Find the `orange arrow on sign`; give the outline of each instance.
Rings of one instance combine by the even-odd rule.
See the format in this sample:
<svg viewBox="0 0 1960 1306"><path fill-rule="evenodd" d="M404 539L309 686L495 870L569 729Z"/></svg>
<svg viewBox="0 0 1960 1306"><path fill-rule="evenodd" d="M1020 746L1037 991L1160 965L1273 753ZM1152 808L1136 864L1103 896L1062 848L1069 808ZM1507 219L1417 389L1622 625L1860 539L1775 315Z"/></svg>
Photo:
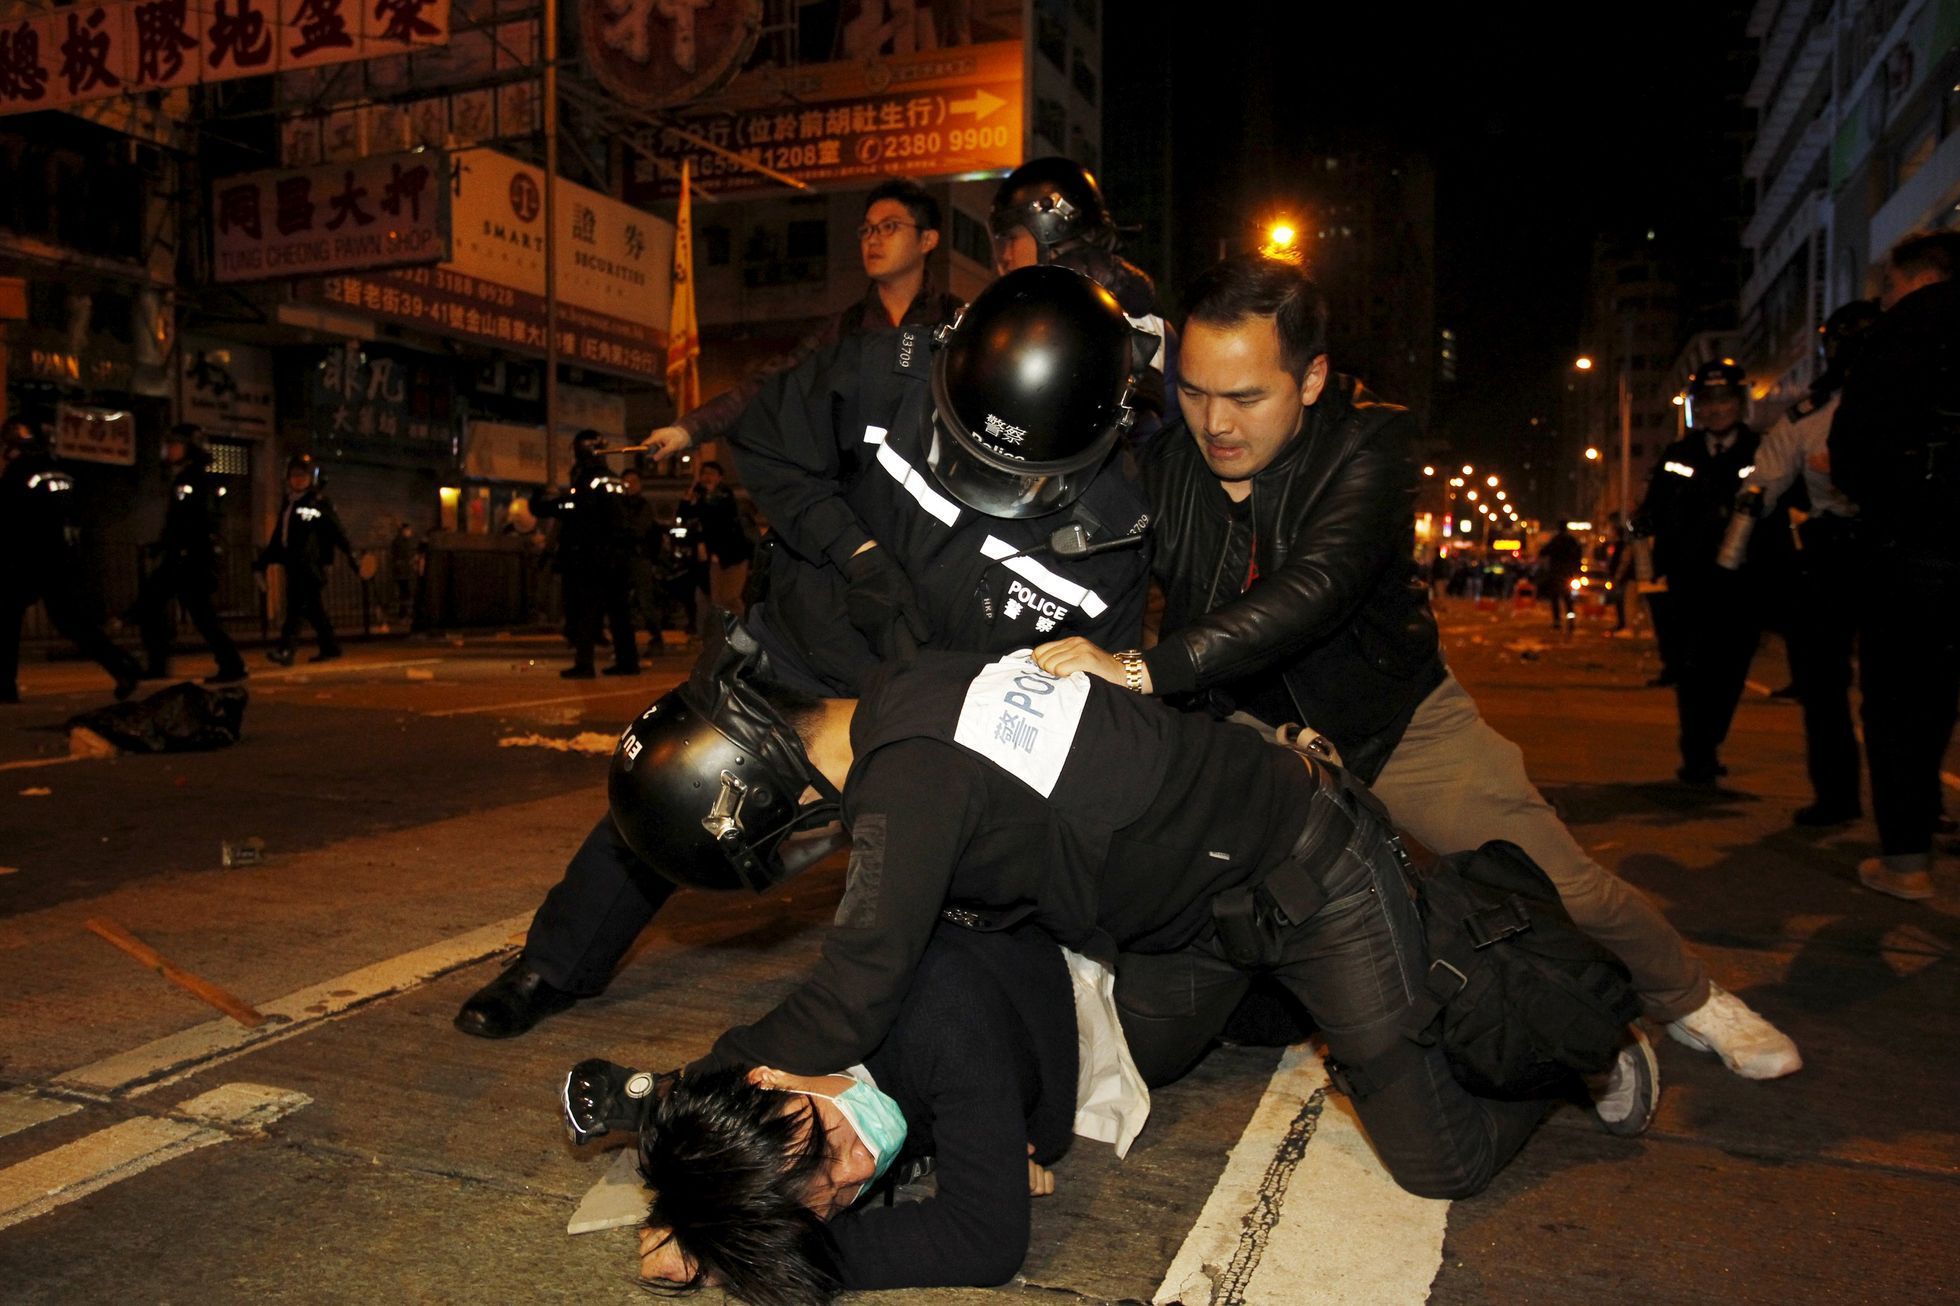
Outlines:
<svg viewBox="0 0 1960 1306"><path fill-rule="evenodd" d="M971 99L951 101L949 111L956 113L972 113L976 121L983 120L1006 104L1005 100L983 89L978 89Z"/></svg>

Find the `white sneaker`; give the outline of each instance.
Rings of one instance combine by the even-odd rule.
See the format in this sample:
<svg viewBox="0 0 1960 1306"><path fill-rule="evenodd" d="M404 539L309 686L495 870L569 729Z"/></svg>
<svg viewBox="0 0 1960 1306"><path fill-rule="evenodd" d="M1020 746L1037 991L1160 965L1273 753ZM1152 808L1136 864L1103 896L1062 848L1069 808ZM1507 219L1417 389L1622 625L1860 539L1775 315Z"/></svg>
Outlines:
<svg viewBox="0 0 1960 1306"><path fill-rule="evenodd" d="M1873 857L1862 860L1858 868L1858 878L1865 887L1874 891L1907 901L1924 901L1935 897L1935 891L1929 873L1923 866L1909 869L1894 869L1883 857Z"/></svg>
<svg viewBox="0 0 1960 1306"><path fill-rule="evenodd" d="M1630 1027L1631 1039L1620 1051L1611 1070L1590 1084L1596 1116L1605 1131L1620 1136L1635 1136L1645 1132L1655 1116L1659 1094L1657 1058L1645 1033L1637 1025Z"/></svg>
<svg viewBox="0 0 1960 1306"><path fill-rule="evenodd" d="M1700 1008L1680 1019L1666 1024L1671 1037L1695 1050L1715 1052L1729 1070L1745 1078L1763 1080L1783 1077L1802 1069L1802 1059L1794 1042L1733 994L1711 983L1709 998Z"/></svg>

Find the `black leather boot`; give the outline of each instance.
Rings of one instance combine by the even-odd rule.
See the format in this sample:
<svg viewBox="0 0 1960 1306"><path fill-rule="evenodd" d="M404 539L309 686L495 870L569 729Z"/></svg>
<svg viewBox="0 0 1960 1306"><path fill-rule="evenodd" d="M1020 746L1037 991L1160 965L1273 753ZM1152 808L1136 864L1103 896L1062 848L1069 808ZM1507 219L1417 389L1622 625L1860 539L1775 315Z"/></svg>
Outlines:
<svg viewBox="0 0 1960 1306"><path fill-rule="evenodd" d="M577 995L558 989L529 967L521 953L516 961L494 980L479 990L463 1004L453 1022L460 1031L478 1037L496 1039L516 1037L526 1032L546 1017L567 1009L577 1002Z"/></svg>

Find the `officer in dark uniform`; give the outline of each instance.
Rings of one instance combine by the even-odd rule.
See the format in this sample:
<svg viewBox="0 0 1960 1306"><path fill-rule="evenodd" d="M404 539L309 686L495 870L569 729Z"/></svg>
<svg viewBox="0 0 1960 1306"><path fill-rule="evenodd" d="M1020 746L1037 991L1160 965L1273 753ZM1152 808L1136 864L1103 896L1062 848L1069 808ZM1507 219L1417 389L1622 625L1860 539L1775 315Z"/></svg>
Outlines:
<svg viewBox="0 0 1960 1306"><path fill-rule="evenodd" d="M1726 738L1760 634L1760 617L1737 573L1716 565L1741 483L1752 467L1760 436L1744 423L1745 385L1743 369L1727 359L1703 365L1691 379L1688 394L1689 433L1664 449L1636 518L1637 530L1653 537L1655 571L1666 578L1670 618L1677 626L1681 649L1676 689L1682 763L1676 775L1686 784L1710 785L1724 772L1717 750Z"/></svg>
<svg viewBox="0 0 1960 1306"><path fill-rule="evenodd" d="M1960 230L1915 232L1894 244L1883 267L1882 314L1865 339L1847 376L1828 442L1832 478L1857 504L1869 552L1859 634L1862 713L1880 855L1860 863L1859 881L1874 891L1913 901L1932 898L1932 837L1942 817L1940 775L1960 706L1960 539L1953 524L1960 511Z"/></svg>
<svg viewBox="0 0 1960 1306"><path fill-rule="evenodd" d="M170 479L163 534L147 549L155 564L143 580L133 609L146 650L145 678L167 678L175 631L170 605L174 599L216 657L217 669L205 683L222 684L243 680L248 673L236 647L219 620L212 603L218 580L218 526L223 489L208 469L210 457L200 426L186 423L173 427L164 440L164 463Z"/></svg>
<svg viewBox="0 0 1960 1306"><path fill-rule="evenodd" d="M1139 338L1140 368L1134 405L1138 415L1129 437L1141 443L1161 425L1175 377L1176 332L1160 314L1154 283L1147 273L1116 253L1118 229L1093 173L1068 157L1050 156L1025 162L999 184L989 216L997 271L1002 274L1022 267L1053 265L1067 267L1089 276L1115 296L1135 329L1154 340Z"/></svg>
<svg viewBox="0 0 1960 1306"><path fill-rule="evenodd" d="M353 548L324 489L323 469L310 454L297 454L288 460L285 501L270 539L253 565L261 575L269 565L282 565L286 582L285 613L278 645L266 655L280 665L292 665L302 622L311 624L319 641L319 652L309 660L320 663L343 655L323 599L327 570L338 553L355 565Z"/></svg>
<svg viewBox="0 0 1960 1306"><path fill-rule="evenodd" d="M627 486L606 463L601 434L586 428L575 435L569 488L562 494L540 497L537 515L557 518L556 571L562 576L567 638L574 650L575 664L560 673L565 679L595 678L595 652L603 624L610 624L615 660L603 670L606 675L637 676L640 672L632 609L630 556L633 548L626 508Z"/></svg>
<svg viewBox="0 0 1960 1306"><path fill-rule="evenodd" d="M0 703L19 703L17 679L22 620L28 608L39 598L56 630L112 675L117 700L127 698L142 677L136 661L107 638L98 623L86 616L80 601L82 575L76 554L72 507L75 483L68 473L55 466L38 426L19 417L7 419L0 436L0 557L6 561L0 567Z"/></svg>
<svg viewBox="0 0 1960 1306"><path fill-rule="evenodd" d="M1138 644L1148 577L1147 505L1121 438L1129 420L1132 332L1112 297L1081 274L1044 266L1004 276L974 301L937 347L922 328L851 335L766 385L733 439L741 473L777 537L766 595L749 609L745 623L786 682L813 694L850 695L880 662L925 647L1002 653L1077 633L1119 649ZM517 963L465 1003L455 1023L468 1034L506 1038L604 988L616 963L674 888L634 857L609 819L600 820L540 908Z"/></svg>
<svg viewBox="0 0 1960 1306"><path fill-rule="evenodd" d="M627 566L632 593L631 608L635 622L646 629L652 637L649 657L659 652L662 624L660 620L661 605L654 564L660 556L664 534L652 504L645 498L641 473L631 466L622 470L621 479L627 491L623 503L623 534L629 542Z"/></svg>
<svg viewBox="0 0 1960 1306"><path fill-rule="evenodd" d="M1847 823L1861 816L1859 752L1849 702L1857 612L1856 596L1863 591L1865 566L1859 544L1858 508L1832 481L1827 443L1843 380L1864 335L1879 317L1878 304L1860 299L1835 310L1820 329L1821 370L1805 398L1793 405L1763 436L1752 471L1744 482L1742 512L1753 502L1776 503L1795 492L1803 494L1806 515L1797 530L1801 545L1794 558L1799 590L1790 603L1785 638L1795 687L1804 715L1807 767L1815 799L1793 815L1797 825L1829 826ZM1755 537L1773 533L1781 527L1773 516L1754 527Z"/></svg>

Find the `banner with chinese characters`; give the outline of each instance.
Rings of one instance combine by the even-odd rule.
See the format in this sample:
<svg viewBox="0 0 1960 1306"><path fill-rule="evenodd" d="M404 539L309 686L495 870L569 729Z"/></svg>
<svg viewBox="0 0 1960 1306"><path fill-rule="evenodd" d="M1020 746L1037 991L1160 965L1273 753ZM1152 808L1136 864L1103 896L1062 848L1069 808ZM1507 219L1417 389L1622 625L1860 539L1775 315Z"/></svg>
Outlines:
<svg viewBox="0 0 1960 1306"><path fill-rule="evenodd" d="M133 466L136 460L136 421L129 411L80 405L58 404L53 435L53 453L60 458Z"/></svg>
<svg viewBox="0 0 1960 1306"><path fill-rule="evenodd" d="M449 193L446 158L438 151L411 151L298 170L277 170L219 179L213 183L213 279L228 282L319 274L324 272L438 262L449 255Z"/></svg>
<svg viewBox="0 0 1960 1306"><path fill-rule="evenodd" d="M92 99L407 53L449 40L450 0L126 0L120 3L88 4L0 21L0 114L56 108Z"/></svg>
<svg viewBox="0 0 1960 1306"><path fill-rule="evenodd" d="M275 431L275 386L272 353L266 349L186 335L180 348L183 418L218 434L267 438Z"/></svg>
<svg viewBox="0 0 1960 1306"><path fill-rule="evenodd" d="M722 94L692 103L672 115L679 127L738 157L731 159L665 128L658 133L658 154L674 166L670 172L640 158L625 182L624 197L635 204L673 198L677 190L678 164L687 159L697 188L719 194L781 186L743 163L754 163L812 184L845 184L889 176L941 177L1011 169L1023 161L1024 45L1017 38L789 69L764 68L742 74Z"/></svg>
<svg viewBox="0 0 1960 1306"><path fill-rule="evenodd" d="M307 410L314 449L329 458L424 465L443 462L451 458L457 432L454 366L448 359L375 344L350 344L329 349L311 370L306 388Z"/></svg>
<svg viewBox="0 0 1960 1306"><path fill-rule="evenodd" d="M298 298L357 310L361 314L540 355L546 346L545 258L555 246L560 351L565 362L642 379L663 379L670 292L667 273L674 240L673 224L594 191L560 179L555 208L555 241L546 239L541 169L489 149L472 149L452 154L450 260L429 268L310 280L295 287Z"/></svg>

